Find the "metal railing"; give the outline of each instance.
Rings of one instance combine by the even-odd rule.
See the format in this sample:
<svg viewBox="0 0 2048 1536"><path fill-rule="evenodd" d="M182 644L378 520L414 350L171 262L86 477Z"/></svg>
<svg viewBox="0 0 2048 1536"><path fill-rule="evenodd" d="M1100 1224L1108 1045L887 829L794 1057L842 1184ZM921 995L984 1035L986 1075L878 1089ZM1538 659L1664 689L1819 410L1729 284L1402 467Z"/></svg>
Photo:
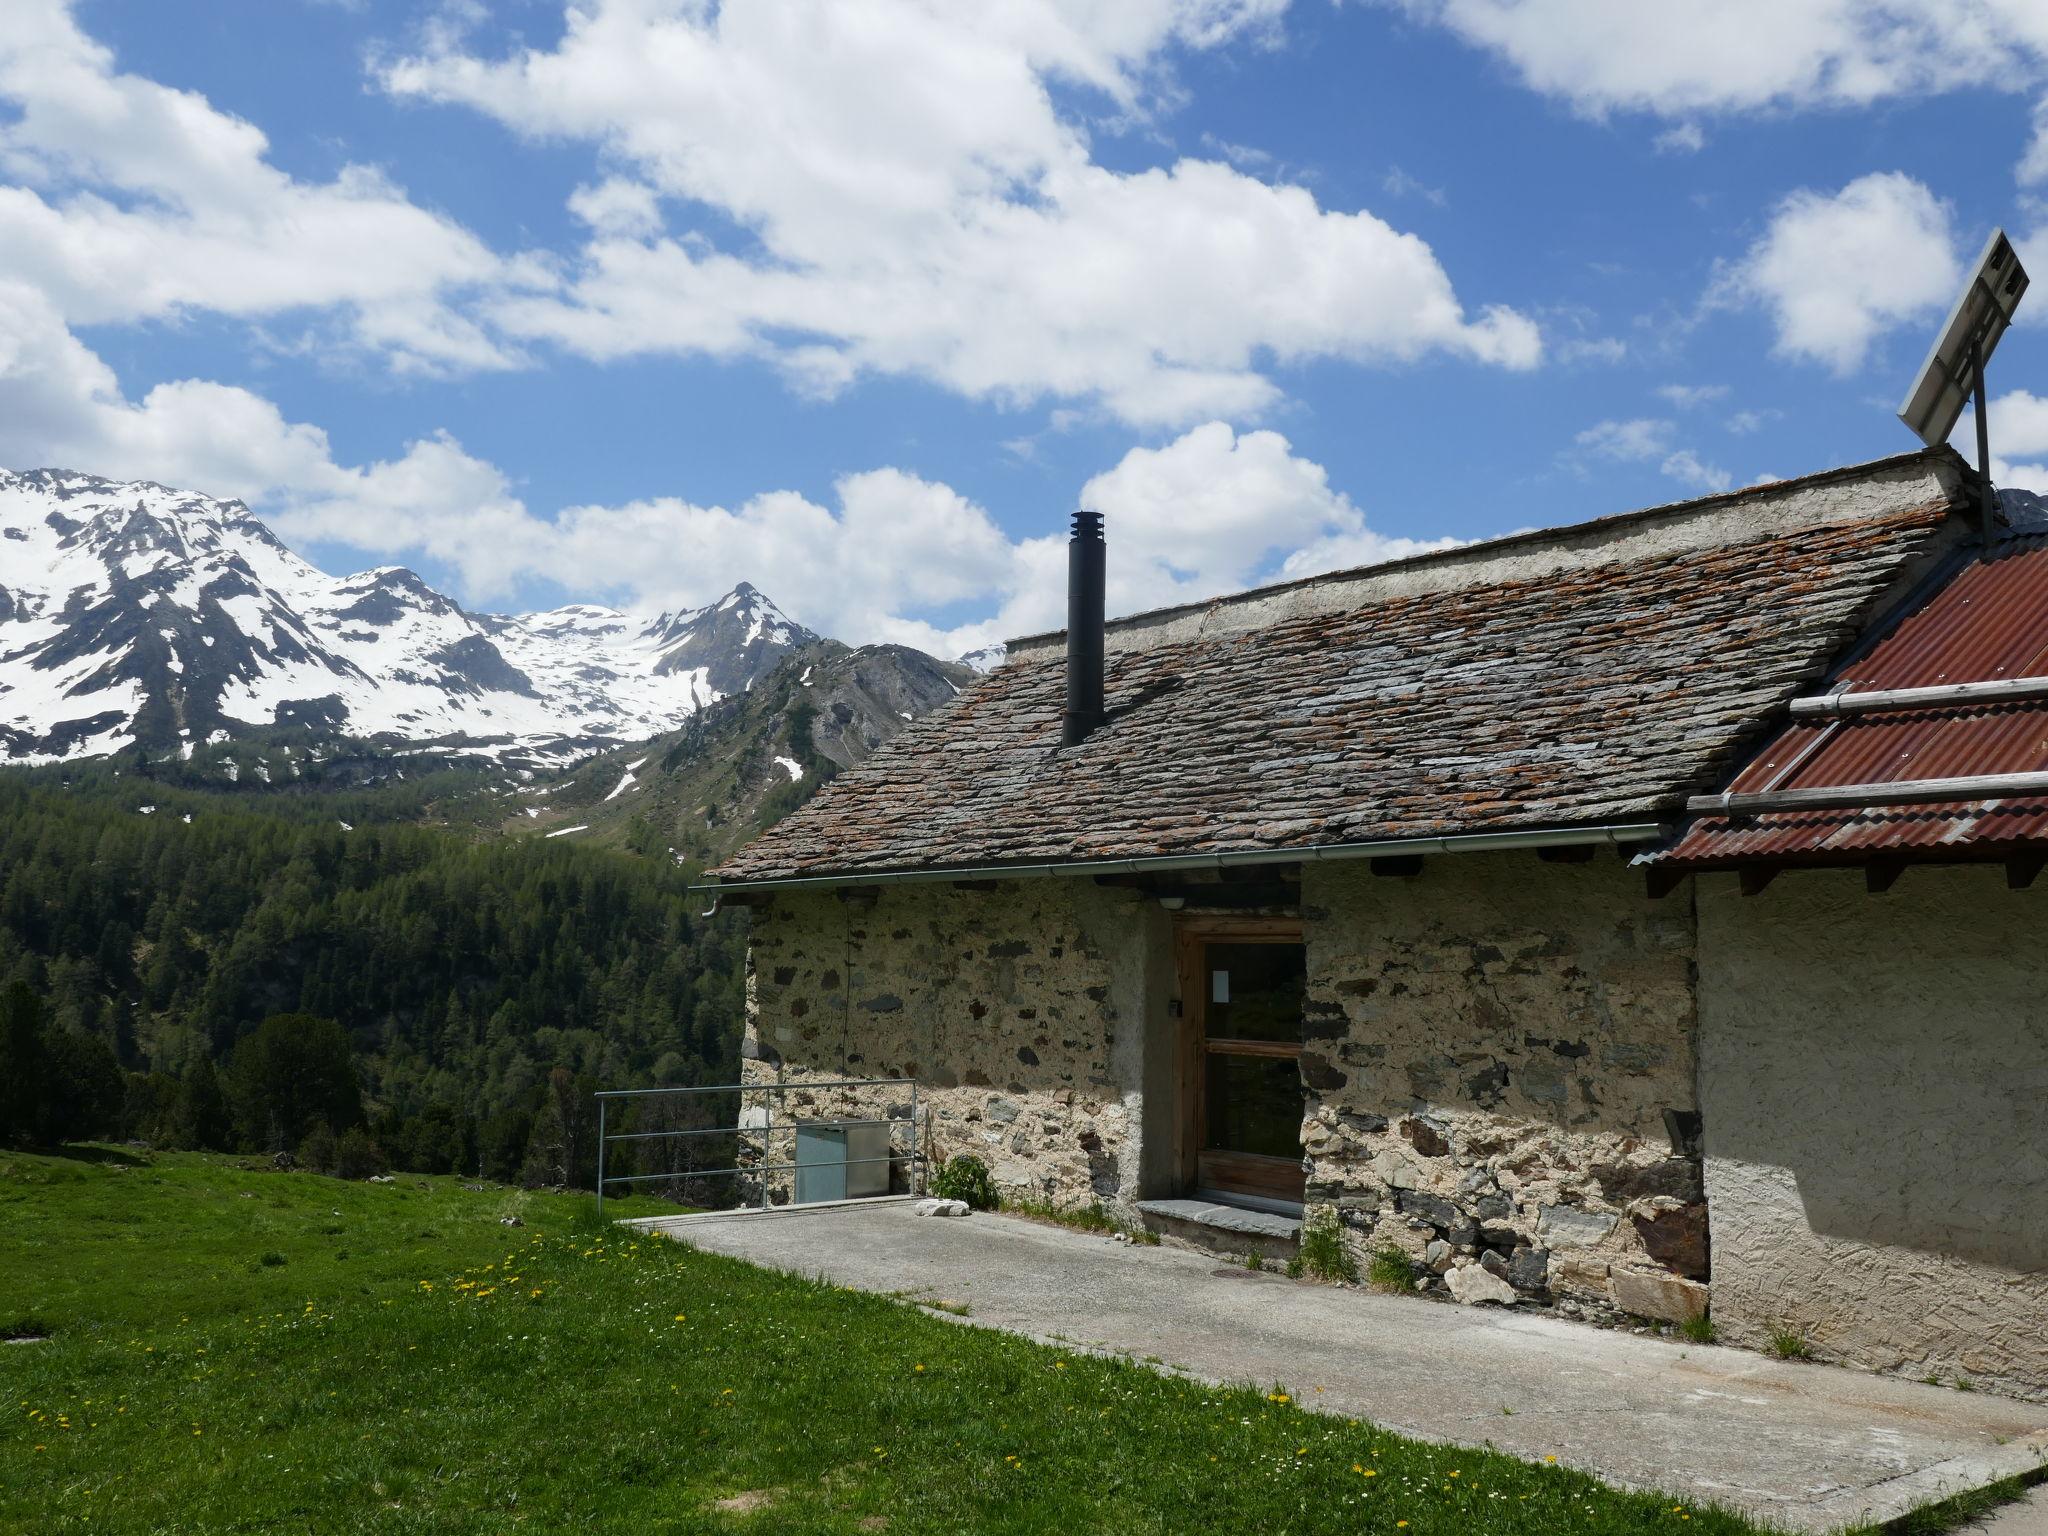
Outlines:
<svg viewBox="0 0 2048 1536"><path fill-rule="evenodd" d="M866 1079L827 1079L606 1091L595 1094L599 1114L596 1195L600 1218L607 1186L760 1174L759 1209L770 1209L771 1173L794 1173L800 1167L847 1167L878 1162L906 1167L913 1194L924 1192L925 1157L918 1140L917 1080L906 1078L874 1078ZM907 1114L876 1117L829 1117L836 1126L889 1125L887 1153L881 1157L847 1158L819 1164L767 1163L771 1136L782 1132L794 1133L815 1119L775 1119L772 1096L762 1107L760 1122L749 1124L746 1118L746 1096L877 1088L907 1089L909 1096ZM698 1138L707 1136L760 1137L762 1162L750 1164L742 1157L730 1167L698 1168L647 1174L606 1175L607 1149L610 1143ZM607 1133L608 1101L735 1093L741 1101L736 1125ZM894 1145L894 1126L908 1126L908 1152L898 1153Z"/></svg>

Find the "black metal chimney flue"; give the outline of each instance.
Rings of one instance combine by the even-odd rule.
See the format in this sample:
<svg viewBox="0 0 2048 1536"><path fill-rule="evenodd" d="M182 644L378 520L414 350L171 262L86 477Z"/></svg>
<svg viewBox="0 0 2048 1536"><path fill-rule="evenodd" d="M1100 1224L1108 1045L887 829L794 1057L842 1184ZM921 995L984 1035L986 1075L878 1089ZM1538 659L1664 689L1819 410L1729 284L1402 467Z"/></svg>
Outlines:
<svg viewBox="0 0 2048 1536"><path fill-rule="evenodd" d="M1062 746L1077 745L1105 722L1104 701L1105 550L1102 515L1087 511L1075 511L1069 549L1066 700Z"/></svg>

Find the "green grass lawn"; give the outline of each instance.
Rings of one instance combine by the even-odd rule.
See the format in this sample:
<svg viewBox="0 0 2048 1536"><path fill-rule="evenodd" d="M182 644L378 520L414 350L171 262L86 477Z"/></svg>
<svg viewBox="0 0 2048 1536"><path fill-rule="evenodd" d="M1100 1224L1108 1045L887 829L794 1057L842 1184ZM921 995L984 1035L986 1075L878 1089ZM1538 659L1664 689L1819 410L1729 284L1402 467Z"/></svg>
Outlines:
<svg viewBox="0 0 2048 1536"><path fill-rule="evenodd" d="M33 1319L48 1342L0 1345L0 1530L45 1533L309 1531L468 1532L1088 1532L1725 1533L1756 1529L1729 1514L1616 1491L1564 1468L1409 1442L1368 1425L1314 1415L1262 1389L1217 1390L963 1325L898 1301L846 1292L593 1223L586 1201L505 1191L478 1193L442 1178L375 1185L237 1168L233 1159L81 1149L70 1157L0 1154L0 1332Z"/></svg>

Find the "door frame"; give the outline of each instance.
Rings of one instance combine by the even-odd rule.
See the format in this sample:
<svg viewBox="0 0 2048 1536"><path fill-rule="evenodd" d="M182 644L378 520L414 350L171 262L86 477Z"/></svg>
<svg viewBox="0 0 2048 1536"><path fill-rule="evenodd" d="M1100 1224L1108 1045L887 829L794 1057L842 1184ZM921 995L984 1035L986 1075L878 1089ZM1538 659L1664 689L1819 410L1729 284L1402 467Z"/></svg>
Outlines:
<svg viewBox="0 0 2048 1536"><path fill-rule="evenodd" d="M1175 1117L1174 1168L1178 1189L1192 1195L1199 1190L1199 1162L1205 1136L1205 1020L1208 992L1203 980L1202 947L1210 942L1304 944L1303 924L1299 918L1228 916L1176 916L1174 931L1179 1013L1176 1047L1178 1111ZM1255 1196L1232 1194L1232 1201L1296 1210L1296 1202L1263 1200Z"/></svg>

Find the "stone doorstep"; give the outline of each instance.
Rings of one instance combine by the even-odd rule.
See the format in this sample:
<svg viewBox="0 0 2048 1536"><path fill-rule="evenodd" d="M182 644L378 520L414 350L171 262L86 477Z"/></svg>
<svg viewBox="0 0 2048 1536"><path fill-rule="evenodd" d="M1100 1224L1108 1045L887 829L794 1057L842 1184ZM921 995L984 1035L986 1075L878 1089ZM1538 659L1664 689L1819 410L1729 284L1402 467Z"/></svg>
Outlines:
<svg viewBox="0 0 2048 1536"><path fill-rule="evenodd" d="M1200 1199L1139 1200L1134 1207L1161 1235L1212 1252L1234 1256L1253 1250L1265 1257L1286 1257L1298 1246L1301 1219L1268 1211L1228 1205Z"/></svg>

